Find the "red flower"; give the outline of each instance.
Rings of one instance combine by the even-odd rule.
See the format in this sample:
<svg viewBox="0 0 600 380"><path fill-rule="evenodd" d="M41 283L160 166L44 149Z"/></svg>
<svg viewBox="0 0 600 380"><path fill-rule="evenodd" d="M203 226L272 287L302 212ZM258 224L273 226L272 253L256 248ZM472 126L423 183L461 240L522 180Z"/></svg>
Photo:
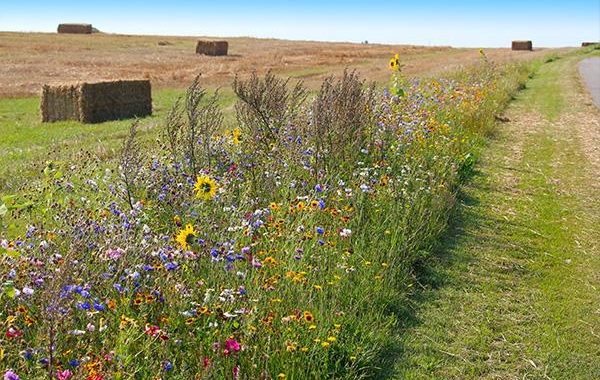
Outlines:
<svg viewBox="0 0 600 380"><path fill-rule="evenodd" d="M14 338L19 337L23 334L22 333L21 331L14 328L15 327L10 327L6 332L6 334L5 334L7 338Z"/></svg>

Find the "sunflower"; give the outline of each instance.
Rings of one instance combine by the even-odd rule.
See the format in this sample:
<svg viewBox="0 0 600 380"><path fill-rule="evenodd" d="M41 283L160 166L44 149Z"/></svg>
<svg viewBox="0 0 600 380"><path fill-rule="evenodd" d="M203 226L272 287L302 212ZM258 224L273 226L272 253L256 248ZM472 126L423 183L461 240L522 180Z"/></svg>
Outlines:
<svg viewBox="0 0 600 380"><path fill-rule="evenodd" d="M194 189L197 193L197 197L204 200L210 200L215 197L217 189L216 181L208 176L198 176L195 184Z"/></svg>
<svg viewBox="0 0 600 380"><path fill-rule="evenodd" d="M389 64L389 68L392 70L397 71L400 69L399 56L400 55L396 54L395 57L390 59Z"/></svg>
<svg viewBox="0 0 600 380"><path fill-rule="evenodd" d="M187 224L184 229L180 230L175 239L180 245L182 249L189 249L191 244L193 244L193 241L197 233L194 228L191 224Z"/></svg>

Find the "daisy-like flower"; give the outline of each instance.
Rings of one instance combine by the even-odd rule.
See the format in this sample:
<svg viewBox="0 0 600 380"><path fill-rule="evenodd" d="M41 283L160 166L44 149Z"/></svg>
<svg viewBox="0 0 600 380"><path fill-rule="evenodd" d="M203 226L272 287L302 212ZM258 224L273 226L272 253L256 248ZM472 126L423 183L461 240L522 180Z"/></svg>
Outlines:
<svg viewBox="0 0 600 380"><path fill-rule="evenodd" d="M197 180L193 189L197 192L196 197L205 200L210 200L215 197L217 190L217 185L216 181L208 176L204 175L205 176L197 176Z"/></svg>
<svg viewBox="0 0 600 380"><path fill-rule="evenodd" d="M179 231L175 239L179 244L182 249L189 249L190 245L194 243L194 239L197 233L194 228L192 224L186 224L185 228Z"/></svg>
<svg viewBox="0 0 600 380"><path fill-rule="evenodd" d="M310 311L304 311L303 316L304 320L309 323L314 321L315 319L313 315Z"/></svg>

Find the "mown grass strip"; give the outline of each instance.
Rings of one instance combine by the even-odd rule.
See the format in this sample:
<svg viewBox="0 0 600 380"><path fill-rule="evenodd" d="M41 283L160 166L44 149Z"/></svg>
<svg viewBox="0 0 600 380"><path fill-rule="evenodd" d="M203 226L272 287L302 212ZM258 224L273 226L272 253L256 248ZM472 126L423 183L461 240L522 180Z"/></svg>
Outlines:
<svg viewBox="0 0 600 380"><path fill-rule="evenodd" d="M491 143L472 184L466 188L452 229L441 253L425 263L420 276L420 287L414 295L414 314L407 317L404 344L396 369L397 379L489 379L506 378L597 379L600 373L600 316L598 312L600 259L597 242L600 199L597 190L587 185L594 181L589 162L581 151L580 140L585 137L585 117L589 109L582 104L571 104L571 93L577 91L575 67L578 55L548 61L511 106L507 114L512 122L504 125Z"/></svg>

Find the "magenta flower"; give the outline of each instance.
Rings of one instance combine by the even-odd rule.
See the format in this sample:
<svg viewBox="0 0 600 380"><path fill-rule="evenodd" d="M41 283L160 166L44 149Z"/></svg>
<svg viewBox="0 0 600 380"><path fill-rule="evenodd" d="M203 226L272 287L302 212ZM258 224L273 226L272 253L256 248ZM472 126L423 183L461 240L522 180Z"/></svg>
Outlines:
<svg viewBox="0 0 600 380"><path fill-rule="evenodd" d="M69 379L72 375L72 373L71 371L67 369L67 370L57 372L57 378L60 380L65 380Z"/></svg>
<svg viewBox="0 0 600 380"><path fill-rule="evenodd" d="M223 350L224 355L228 355L233 352L237 352L241 350L241 345L234 339L228 339L225 343L225 347L224 352Z"/></svg>

